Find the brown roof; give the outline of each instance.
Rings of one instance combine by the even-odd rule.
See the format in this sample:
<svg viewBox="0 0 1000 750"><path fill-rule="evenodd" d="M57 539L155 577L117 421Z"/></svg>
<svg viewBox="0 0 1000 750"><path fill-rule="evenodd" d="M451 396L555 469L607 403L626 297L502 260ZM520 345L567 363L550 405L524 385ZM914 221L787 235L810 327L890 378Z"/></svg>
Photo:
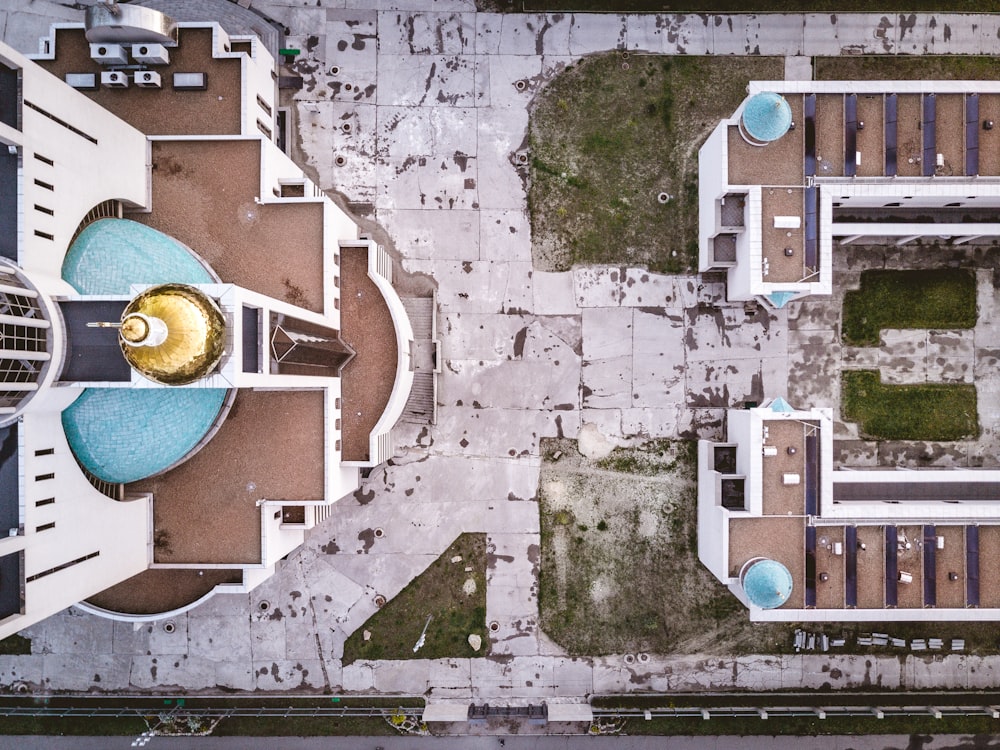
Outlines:
<svg viewBox="0 0 1000 750"><path fill-rule="evenodd" d="M205 260L226 283L233 283L317 312L324 312L323 281L324 262L332 261L332 249L324 256L323 207L320 203L259 203L261 142L256 140L226 141L153 141L152 213L133 213L127 217L145 223L187 244Z"/></svg>
<svg viewBox="0 0 1000 750"><path fill-rule="evenodd" d="M237 58L212 58L212 29L179 29L179 46L169 49L170 64L165 66L149 66L149 70L160 72L163 83L163 88L142 88L131 83L127 89L112 89L101 86L95 90L82 90L85 95L147 135L174 135L239 134L241 130L241 59ZM92 61L83 29L56 29L55 60L37 60L38 64L61 79L68 73L95 73L99 82L101 71L110 69ZM173 72L207 72L207 89L203 91L175 91L172 86Z"/></svg>
<svg viewBox="0 0 1000 750"><path fill-rule="evenodd" d="M397 356L397 342L390 311L380 291L367 274L368 253L366 248L347 248L341 249L341 337L357 354L342 370L342 392L343 458L348 461L364 461L369 459L369 436L387 405L395 380Z"/></svg>

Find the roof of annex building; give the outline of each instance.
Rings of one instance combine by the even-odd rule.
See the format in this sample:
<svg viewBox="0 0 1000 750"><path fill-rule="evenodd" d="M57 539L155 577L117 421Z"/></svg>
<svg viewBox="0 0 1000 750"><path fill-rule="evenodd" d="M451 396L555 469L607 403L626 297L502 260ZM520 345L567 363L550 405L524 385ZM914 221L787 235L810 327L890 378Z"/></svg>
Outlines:
<svg viewBox="0 0 1000 750"><path fill-rule="evenodd" d="M1000 235L1000 223L987 214L970 219L957 212L1000 207L1000 128L1000 81L798 81L751 81L746 101L710 135L699 156L700 230L699 269L726 271L730 300L756 299L773 308L809 294L830 294L834 245L881 237L903 245L932 232L914 213L932 207L944 212L933 228L933 235L963 238ZM898 209L891 221L878 212L888 206ZM748 122L761 129L762 138L753 138L746 126Z"/></svg>

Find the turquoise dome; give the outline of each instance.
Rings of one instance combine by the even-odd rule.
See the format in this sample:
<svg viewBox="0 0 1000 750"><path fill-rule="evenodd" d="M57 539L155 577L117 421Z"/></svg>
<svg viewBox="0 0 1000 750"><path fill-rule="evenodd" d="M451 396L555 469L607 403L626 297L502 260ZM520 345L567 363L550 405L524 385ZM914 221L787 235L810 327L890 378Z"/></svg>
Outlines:
<svg viewBox="0 0 1000 750"><path fill-rule="evenodd" d="M227 389L185 388L92 388L84 391L81 396L62 413L63 426L70 446L78 461L94 476L111 483L127 483L137 481L163 471L186 457L216 423L227 394Z"/></svg>
<svg viewBox="0 0 1000 750"><path fill-rule="evenodd" d="M61 414L66 437L78 461L94 476L111 483L129 483L162 472L188 455L215 424L226 396L227 389L182 388L89 388ZM218 279L186 245L165 234L140 223L123 219L102 219L89 224L74 240L62 264L62 278L84 295L128 295L132 284L186 283L191 284L218 283Z"/></svg>
<svg viewBox="0 0 1000 750"><path fill-rule="evenodd" d="M748 599L752 605L765 609L771 609L779 607L787 601L792 591L793 583L791 574L784 565L776 561L768 559L761 559L751 565L742 575L742 584Z"/></svg>
<svg viewBox="0 0 1000 750"><path fill-rule="evenodd" d="M217 283L218 279L213 274L186 245L165 234L140 223L124 219L101 219L90 224L79 234L70 247L62 265L62 277L81 293L97 295L130 294L130 284L149 284L172 283L203 284Z"/></svg>
<svg viewBox="0 0 1000 750"><path fill-rule="evenodd" d="M761 92L752 96L745 105L742 116L743 127L747 134L757 141L766 142L774 141L784 135L790 128L792 121L792 115L790 105L781 95L771 92Z"/></svg>

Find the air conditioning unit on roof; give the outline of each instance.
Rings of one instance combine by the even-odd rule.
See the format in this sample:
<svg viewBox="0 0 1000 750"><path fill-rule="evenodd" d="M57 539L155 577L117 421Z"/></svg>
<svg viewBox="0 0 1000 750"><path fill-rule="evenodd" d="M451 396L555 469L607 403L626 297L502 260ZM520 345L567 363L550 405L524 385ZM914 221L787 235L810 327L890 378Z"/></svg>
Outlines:
<svg viewBox="0 0 1000 750"><path fill-rule="evenodd" d="M169 52L167 48L161 44L144 43L142 44L133 44L131 48L132 56L136 62L148 65L165 65L169 64Z"/></svg>
<svg viewBox="0 0 1000 750"><path fill-rule="evenodd" d="M93 43L90 46L90 56L96 62L103 65L117 65L126 64L128 60L126 48L119 44Z"/></svg>
<svg viewBox="0 0 1000 750"><path fill-rule="evenodd" d="M116 71L106 71L101 73L101 84L106 87L111 88L127 88L129 84L128 77L124 72Z"/></svg>
<svg viewBox="0 0 1000 750"><path fill-rule="evenodd" d="M134 79L137 86L149 88L161 88L161 77L160 73L152 71L140 71L135 73Z"/></svg>

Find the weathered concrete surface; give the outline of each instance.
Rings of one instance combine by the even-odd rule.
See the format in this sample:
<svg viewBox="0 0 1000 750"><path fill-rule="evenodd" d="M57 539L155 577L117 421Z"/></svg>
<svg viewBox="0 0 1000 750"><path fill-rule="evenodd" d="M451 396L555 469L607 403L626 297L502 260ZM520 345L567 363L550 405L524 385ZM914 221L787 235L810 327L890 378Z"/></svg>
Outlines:
<svg viewBox="0 0 1000 750"><path fill-rule="evenodd" d="M690 15L482 14L470 0L411 0L354 8L357 3L254 0L253 6L290 29L286 45L304 50L295 67L306 85L294 97L300 156L324 189L337 192L367 220L378 222L405 272L430 276L438 287L443 358L438 425L399 430L402 453L393 465L375 472L252 595L218 597L177 619L170 635L157 623L132 627L68 610L30 629L34 654L0 658L0 684L22 681L47 689L228 689L381 691L475 700L564 699L605 692L847 687L995 686L998 661L961 656L892 658L816 656L721 658L707 655L661 658L627 668L620 657L568 658L537 629L538 490L539 442L544 436L576 436L584 426L615 442L652 437L718 437L725 407L783 394L796 404L837 403L840 361L879 366L878 354L843 349L836 334L840 297L749 317L726 302L723 286L693 277L665 277L635 267L581 268L565 273L533 272L523 172L515 158L525 141L528 104L547 79L581 55L614 49L680 54L972 53L996 52L1000 21L988 16L774 15ZM492 658L341 664L344 640L375 611L375 595L392 597L465 531L486 532L493 561L487 575L487 617L501 625L491 639ZM977 375L1000 359L1000 332L985 309L973 342L944 337L925 346L924 371L966 377L970 345ZM4 39L31 52L50 20L79 20L80 12L47 0L0 0ZM859 441L843 449L860 461L877 462L871 445ZM854 285L864 261L851 261L837 272ZM1000 303L987 278L979 280L990 311ZM982 418L995 444L996 414ZM837 435L851 438L850 426L840 424Z"/></svg>

